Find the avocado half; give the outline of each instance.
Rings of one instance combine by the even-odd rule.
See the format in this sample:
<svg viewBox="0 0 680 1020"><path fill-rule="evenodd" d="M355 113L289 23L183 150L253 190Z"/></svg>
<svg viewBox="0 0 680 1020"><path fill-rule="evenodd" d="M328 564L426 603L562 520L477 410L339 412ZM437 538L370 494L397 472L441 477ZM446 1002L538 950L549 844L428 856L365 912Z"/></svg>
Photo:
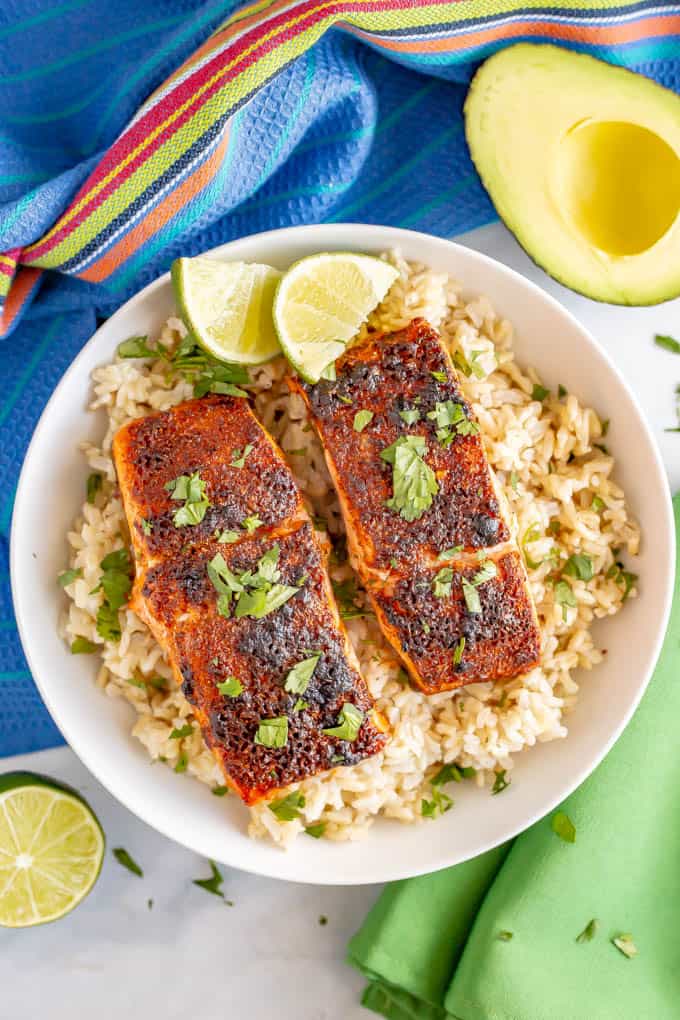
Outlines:
<svg viewBox="0 0 680 1020"><path fill-rule="evenodd" d="M596 300L625 305L652 305L680 295L680 96L638 74L553 45L519 43L498 52L480 67L471 84L465 105L466 135L473 160L498 213L533 260L561 283Z"/></svg>

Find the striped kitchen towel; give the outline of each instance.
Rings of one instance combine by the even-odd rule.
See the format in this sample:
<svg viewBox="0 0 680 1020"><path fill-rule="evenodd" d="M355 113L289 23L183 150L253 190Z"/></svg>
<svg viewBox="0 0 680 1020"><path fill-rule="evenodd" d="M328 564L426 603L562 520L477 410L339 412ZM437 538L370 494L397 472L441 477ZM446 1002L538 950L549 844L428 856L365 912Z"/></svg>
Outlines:
<svg viewBox="0 0 680 1020"><path fill-rule="evenodd" d="M0 401L0 634L0 754L46 746L59 739L31 683L15 631L8 589L6 538L18 472L30 434L53 387L95 325L135 291L164 271L178 254L194 254L244 234L285 225L333 220L359 220L411 227L446 236L489 222L494 213L470 162L465 145L461 113L466 84L479 61L512 40L556 41L637 70L680 90L680 3L576 0L555 6L532 0L266 0L243 6L229 1L161 0L143 4L129 0L5 0L0 11L0 339L4 385Z"/></svg>

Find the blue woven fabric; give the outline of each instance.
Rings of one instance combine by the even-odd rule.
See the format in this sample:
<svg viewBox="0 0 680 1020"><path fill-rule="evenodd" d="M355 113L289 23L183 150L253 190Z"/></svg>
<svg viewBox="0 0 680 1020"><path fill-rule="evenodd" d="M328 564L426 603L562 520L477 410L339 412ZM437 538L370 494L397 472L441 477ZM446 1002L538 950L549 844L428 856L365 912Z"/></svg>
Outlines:
<svg viewBox="0 0 680 1020"><path fill-rule="evenodd" d="M15 332L0 344L3 383L0 407L0 756L50 746L62 739L37 695L19 644L9 594L7 543L13 498L24 453L40 413L59 378L101 318L166 269L177 254L191 255L246 234L293 224L348 220L390 224L450 236L493 220L494 211L474 171L464 143L462 113L465 85L476 65L468 61L435 68L438 78L401 67L334 29L237 114L229 160L221 175L193 206L174 218L151 245L106 287L45 275L38 296ZM36 240L51 224L142 101L193 50L236 4L181 0L62 0L3 0L0 19L0 251ZM638 70L680 91L680 49L676 37L616 49L601 48L599 55Z"/></svg>

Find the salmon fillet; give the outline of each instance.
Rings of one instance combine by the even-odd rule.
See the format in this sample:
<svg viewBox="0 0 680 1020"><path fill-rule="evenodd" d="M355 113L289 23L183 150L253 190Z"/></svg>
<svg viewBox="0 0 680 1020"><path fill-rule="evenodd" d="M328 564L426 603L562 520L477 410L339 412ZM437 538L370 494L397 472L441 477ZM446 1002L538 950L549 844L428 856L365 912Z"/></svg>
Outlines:
<svg viewBox="0 0 680 1020"><path fill-rule="evenodd" d="M325 452L326 460L339 497L346 526L351 561L367 589L383 632L401 657L415 683L429 694L481 680L509 679L534 667L540 658L540 635L524 566L505 519L474 416L461 391L456 371L434 328L417 318L407 328L389 335L373 335L346 352L335 365L336 380L309 385L291 377L289 384L304 397Z"/></svg>
<svg viewBox="0 0 680 1020"><path fill-rule="evenodd" d="M130 606L147 624L165 652L226 779L249 805L285 786L340 764L351 765L378 752L386 742L385 723L376 713L336 607L326 569L327 546L313 528L294 479L279 450L242 397L208 396L129 422L114 437L113 455L135 555L135 577ZM197 477L202 486L194 490L194 504L205 501L185 524L180 513L186 486L177 490L176 479ZM318 656L309 680L288 680L293 668Z"/></svg>

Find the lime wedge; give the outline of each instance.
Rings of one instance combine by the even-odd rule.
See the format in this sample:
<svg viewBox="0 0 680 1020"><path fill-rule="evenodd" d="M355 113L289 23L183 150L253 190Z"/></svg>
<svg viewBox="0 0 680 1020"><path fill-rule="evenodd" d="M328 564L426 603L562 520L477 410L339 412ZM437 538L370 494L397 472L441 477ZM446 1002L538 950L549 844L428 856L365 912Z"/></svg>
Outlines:
<svg viewBox="0 0 680 1020"><path fill-rule="evenodd" d="M316 383L325 369L341 355L370 313L381 301L398 275L397 270L377 257L350 253L327 253L307 257L294 264L283 276L278 286L274 302L274 321L282 349L290 363L306 382Z"/></svg>
<svg viewBox="0 0 680 1020"><path fill-rule="evenodd" d="M279 271L267 265L239 262L225 262L203 257L176 259L172 266L171 276L180 315L198 344L218 360L255 365L269 360L281 351L272 319L272 304L276 287L281 275Z"/></svg>
<svg viewBox="0 0 680 1020"><path fill-rule="evenodd" d="M0 776L0 925L12 928L28 927L61 918L81 902L94 885L101 869L104 850L104 835L97 819L86 803L73 791L47 778L27 772L13 772Z"/></svg>

